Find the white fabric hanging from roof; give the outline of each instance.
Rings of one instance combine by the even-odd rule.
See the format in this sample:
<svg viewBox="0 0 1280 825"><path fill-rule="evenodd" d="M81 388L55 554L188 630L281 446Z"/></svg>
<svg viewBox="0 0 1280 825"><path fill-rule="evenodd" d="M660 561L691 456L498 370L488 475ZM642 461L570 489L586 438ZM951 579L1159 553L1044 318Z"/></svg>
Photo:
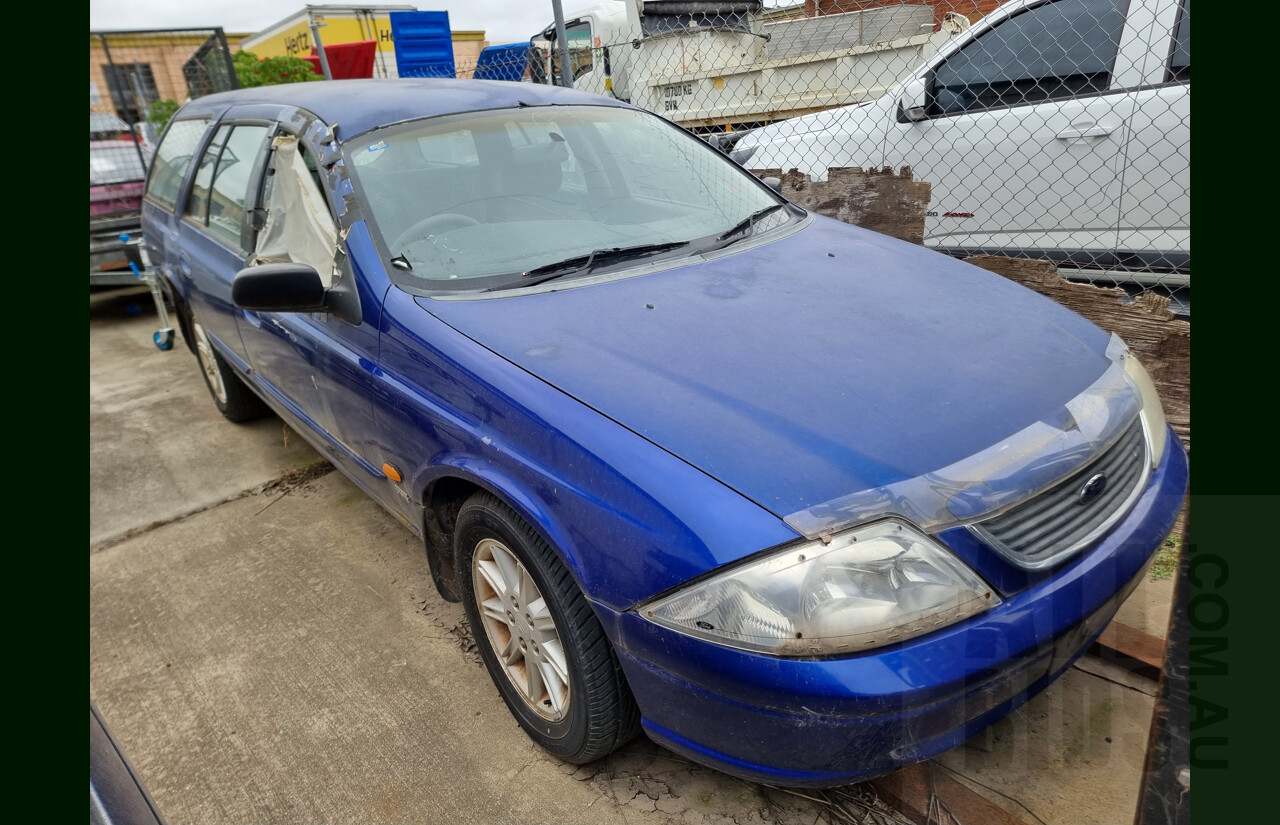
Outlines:
<svg viewBox="0 0 1280 825"><path fill-rule="evenodd" d="M275 170L267 207L267 219L257 238L255 263L286 262L305 263L315 268L326 288L332 285L338 277L334 264L338 247L338 232L325 201L301 155L296 136L282 135L273 140L272 166Z"/></svg>

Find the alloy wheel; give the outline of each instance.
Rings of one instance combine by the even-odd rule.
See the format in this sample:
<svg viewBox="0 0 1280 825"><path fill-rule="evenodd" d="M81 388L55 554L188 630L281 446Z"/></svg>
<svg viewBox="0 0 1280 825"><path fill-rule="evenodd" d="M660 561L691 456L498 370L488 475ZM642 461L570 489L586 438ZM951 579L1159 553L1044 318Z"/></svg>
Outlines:
<svg viewBox="0 0 1280 825"><path fill-rule="evenodd" d="M565 718L569 707L569 679L564 647L546 601L528 571L510 549L497 540L486 538L479 542L473 554L473 584L488 641L507 676L527 705L546 720L557 721Z"/></svg>

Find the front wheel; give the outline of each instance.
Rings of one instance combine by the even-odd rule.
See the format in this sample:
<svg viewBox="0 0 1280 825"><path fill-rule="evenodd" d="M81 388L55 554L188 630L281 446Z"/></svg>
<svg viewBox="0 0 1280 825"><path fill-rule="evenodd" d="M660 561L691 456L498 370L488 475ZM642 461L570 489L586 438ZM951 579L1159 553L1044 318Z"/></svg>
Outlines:
<svg viewBox="0 0 1280 825"><path fill-rule="evenodd" d="M488 493L476 493L459 510L454 538L455 558L463 604L484 662L506 705L529 736L555 756L581 765L607 755L639 732L639 714L611 646L587 601L551 548L514 511Z"/></svg>

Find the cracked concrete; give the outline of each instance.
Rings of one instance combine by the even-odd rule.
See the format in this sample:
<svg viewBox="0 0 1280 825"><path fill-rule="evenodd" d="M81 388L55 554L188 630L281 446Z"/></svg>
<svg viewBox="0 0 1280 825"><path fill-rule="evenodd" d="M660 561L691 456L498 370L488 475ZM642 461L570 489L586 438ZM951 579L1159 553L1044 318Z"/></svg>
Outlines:
<svg viewBox="0 0 1280 825"><path fill-rule="evenodd" d="M155 317L129 315L125 302L108 300L91 309L90 584L90 694L168 821L209 823L286 822L433 822L622 823L626 825L810 825L851 821L824 792L777 789L741 781L687 761L640 736L607 758L583 767L563 763L534 746L513 720L484 671L461 609L435 594L421 542L274 418L236 426L217 415L192 356L182 346L163 354L150 345ZM1100 676L1074 670L1062 682L979 740L945 754L938 762L981 783L988 798L1019 797L1047 823L1129 821L1151 698ZM881 821L895 821L881 802Z"/></svg>

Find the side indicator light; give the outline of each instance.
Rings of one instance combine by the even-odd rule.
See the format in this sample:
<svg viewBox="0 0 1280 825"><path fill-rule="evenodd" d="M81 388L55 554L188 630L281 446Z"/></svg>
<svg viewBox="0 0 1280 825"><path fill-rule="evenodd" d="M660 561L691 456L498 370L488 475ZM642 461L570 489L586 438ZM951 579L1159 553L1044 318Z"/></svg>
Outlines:
<svg viewBox="0 0 1280 825"><path fill-rule="evenodd" d="M391 479L396 482L402 481L402 477L398 469L393 465L389 463L384 463L382 466L382 471Z"/></svg>

